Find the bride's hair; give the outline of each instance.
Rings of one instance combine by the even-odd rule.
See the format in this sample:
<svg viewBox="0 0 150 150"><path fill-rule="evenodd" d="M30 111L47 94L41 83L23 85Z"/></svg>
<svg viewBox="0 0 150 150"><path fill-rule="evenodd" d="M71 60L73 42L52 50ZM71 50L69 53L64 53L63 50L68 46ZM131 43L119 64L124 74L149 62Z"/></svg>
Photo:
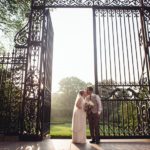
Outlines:
<svg viewBox="0 0 150 150"><path fill-rule="evenodd" d="M80 90L79 93L80 97L81 96L83 95L85 91L84 90Z"/></svg>

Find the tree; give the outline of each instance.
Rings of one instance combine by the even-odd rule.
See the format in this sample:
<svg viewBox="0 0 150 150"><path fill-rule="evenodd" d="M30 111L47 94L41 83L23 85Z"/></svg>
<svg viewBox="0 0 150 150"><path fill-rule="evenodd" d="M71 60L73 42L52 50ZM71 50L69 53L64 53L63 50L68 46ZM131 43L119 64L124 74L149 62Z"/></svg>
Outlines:
<svg viewBox="0 0 150 150"><path fill-rule="evenodd" d="M77 93L81 90L86 88L87 86L87 84L83 81L76 77L68 77L63 79L62 79L59 84L60 86L59 92L63 94L60 95L63 95L64 101L65 106L72 107L73 107L75 98L76 98Z"/></svg>
<svg viewBox="0 0 150 150"><path fill-rule="evenodd" d="M30 5L30 0L1 0L0 3L0 33L1 37L3 36L2 40L3 39L6 39L0 41L0 50L1 48L1 47L5 47L6 50L6 45L12 45L14 37L17 31L18 31L24 26L27 21L27 19L26 14L29 13ZM7 44L6 44L3 42L7 39Z"/></svg>
<svg viewBox="0 0 150 150"><path fill-rule="evenodd" d="M4 46L0 43L0 53L5 51L5 50Z"/></svg>
<svg viewBox="0 0 150 150"><path fill-rule="evenodd" d="M84 89L85 89L86 85L86 83L78 78L76 77L68 77L63 79L59 82L60 87L59 89L59 93L60 92L67 94L73 94L73 93L77 94L79 90Z"/></svg>
<svg viewBox="0 0 150 150"><path fill-rule="evenodd" d="M4 47L6 51L7 48L12 48L13 44L13 40L15 35L20 29L24 27L28 20L29 15L30 11L30 8L31 0L0 0L0 33L1 39L5 39L4 40L0 40L0 50L2 46L3 47ZM5 43L3 42L7 40L7 42ZM55 0L51 0L53 1ZM8 46L9 44L9 47Z"/></svg>
<svg viewBox="0 0 150 150"><path fill-rule="evenodd" d="M15 31L19 29L24 25L24 21L26 17L26 13L30 12L29 11L30 5L30 0L1 0L0 3L0 30L6 33L8 32L12 32L15 28Z"/></svg>
<svg viewBox="0 0 150 150"><path fill-rule="evenodd" d="M56 122L57 117L59 121L63 120L64 121L70 121L71 117L72 117L72 113L75 101L77 94L80 90L85 89L88 85L92 85L91 83L87 83L83 81L76 77L67 77L63 79L59 82L60 87L58 93L53 94L52 97L52 119L54 122L54 118Z"/></svg>
<svg viewBox="0 0 150 150"><path fill-rule="evenodd" d="M17 133L18 131L18 125L20 111L21 97L22 96L21 89L16 86L13 82L11 75L12 74L10 69L7 68L7 69L3 66L2 68L0 65L0 107L0 130L4 130L2 131L11 133L9 132Z"/></svg>

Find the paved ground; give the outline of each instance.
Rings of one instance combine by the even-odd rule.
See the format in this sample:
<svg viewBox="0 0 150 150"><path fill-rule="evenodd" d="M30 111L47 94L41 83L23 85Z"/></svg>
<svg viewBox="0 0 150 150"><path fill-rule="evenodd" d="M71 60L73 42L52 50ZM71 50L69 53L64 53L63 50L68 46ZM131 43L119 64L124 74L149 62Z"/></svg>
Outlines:
<svg viewBox="0 0 150 150"><path fill-rule="evenodd" d="M150 150L150 140L102 140L101 144L99 145L93 144L89 144L87 141L87 144L73 144L72 145L71 140L62 140L64 139L54 140L49 139L39 142L0 142L0 150Z"/></svg>

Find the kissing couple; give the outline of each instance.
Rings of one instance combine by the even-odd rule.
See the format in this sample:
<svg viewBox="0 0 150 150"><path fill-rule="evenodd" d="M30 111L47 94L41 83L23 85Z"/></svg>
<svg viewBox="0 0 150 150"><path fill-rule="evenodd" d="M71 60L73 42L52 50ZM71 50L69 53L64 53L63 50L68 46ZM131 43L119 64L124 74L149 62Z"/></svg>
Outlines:
<svg viewBox="0 0 150 150"><path fill-rule="evenodd" d="M79 143L83 144L86 143L86 118L88 119L90 132L92 141L91 139L90 143L94 143L99 144L100 142L99 138L100 134L99 129L99 123L100 115L102 111L102 105L101 100L99 96L93 93L93 87L89 86L86 90L82 90L78 93L74 106L73 114L72 119L72 142L75 143Z"/></svg>

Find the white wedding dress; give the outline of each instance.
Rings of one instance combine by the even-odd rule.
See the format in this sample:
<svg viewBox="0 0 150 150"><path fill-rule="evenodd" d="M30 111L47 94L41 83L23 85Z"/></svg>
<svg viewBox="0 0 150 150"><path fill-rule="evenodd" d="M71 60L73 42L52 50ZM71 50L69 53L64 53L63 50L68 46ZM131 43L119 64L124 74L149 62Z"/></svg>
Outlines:
<svg viewBox="0 0 150 150"><path fill-rule="evenodd" d="M76 99L73 113L72 122L72 142L75 143L86 143L86 112L84 111L84 107L85 101L83 97L78 95ZM80 109L78 108L79 106L80 108Z"/></svg>

